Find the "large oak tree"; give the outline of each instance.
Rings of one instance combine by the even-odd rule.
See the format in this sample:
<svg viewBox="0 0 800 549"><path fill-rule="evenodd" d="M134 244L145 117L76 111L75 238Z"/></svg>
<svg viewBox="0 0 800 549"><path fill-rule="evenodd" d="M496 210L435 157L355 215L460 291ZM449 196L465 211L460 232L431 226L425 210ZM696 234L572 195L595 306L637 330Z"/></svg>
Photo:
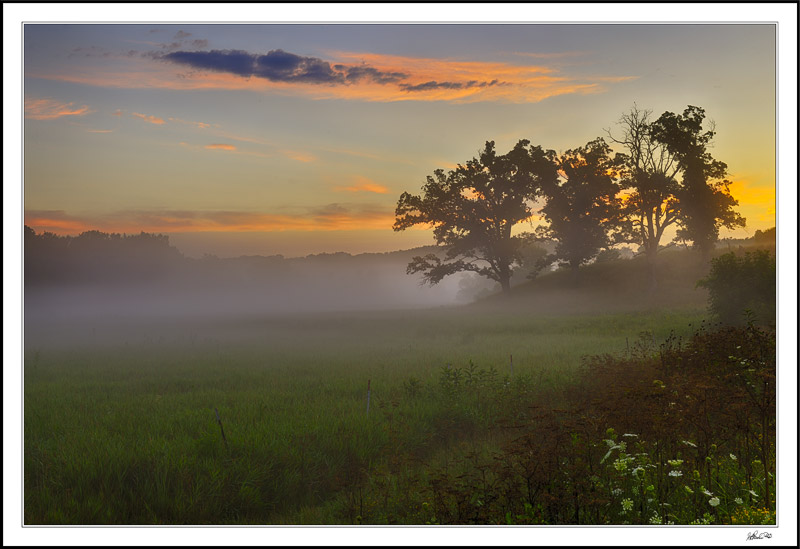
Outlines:
<svg viewBox="0 0 800 549"><path fill-rule="evenodd" d="M521 249L529 238L524 234L512 235L512 227L532 217L532 203L541 193L542 187L553 183L558 176L554 162L555 153L530 144L529 140L520 140L509 153L497 155L493 141L487 142L477 157L447 172L439 168L428 178L421 195L402 193L397 204L394 231L400 231L416 225L427 225L433 227L435 242L444 249L444 257L434 254L414 257L406 270L410 274L421 272L426 283L436 284L446 276L465 271L474 272L498 282L505 293L511 292L510 281L514 268L521 260Z"/></svg>
<svg viewBox="0 0 800 549"><path fill-rule="evenodd" d="M537 231L540 237L556 241L555 251L546 258L546 262L559 261L560 265L569 267L573 274L573 280L577 279L579 267L594 258L601 250L610 248L618 239L622 202L619 196L620 188L617 177L619 161L613 156L610 148L601 137L584 146L567 151L558 157L557 162L560 176L558 180L544 187L543 192L546 202L540 212L548 224Z"/></svg>
<svg viewBox="0 0 800 549"><path fill-rule="evenodd" d="M730 229L745 226L745 219L733 209L739 203L731 195L729 189L730 181L726 179L728 165L713 158L707 149L715 134L713 127L704 131L705 110L701 108L689 105L680 116L666 111L653 123L651 131L655 139L662 144L672 153L682 173L682 180L678 195L680 206L678 238L691 241L705 259L709 258L719 235L719 229L723 226Z"/></svg>

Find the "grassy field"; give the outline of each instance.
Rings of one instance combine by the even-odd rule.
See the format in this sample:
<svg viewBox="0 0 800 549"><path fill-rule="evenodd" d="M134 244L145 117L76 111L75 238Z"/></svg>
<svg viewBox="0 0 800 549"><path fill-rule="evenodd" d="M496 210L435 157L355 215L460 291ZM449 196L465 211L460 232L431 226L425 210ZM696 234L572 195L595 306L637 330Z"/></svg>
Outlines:
<svg viewBox="0 0 800 549"><path fill-rule="evenodd" d="M668 306L659 301L622 299L610 289L596 305L552 302L537 310L537 288L521 288L515 302L492 301L462 308L295 316L199 319L162 318L29 328L30 334L59 331L61 338L26 340L24 379L24 519L26 524L322 524L531 523L544 517L516 487L503 493L509 502L472 501L469 515L460 497L475 490L490 474L495 492L506 474L486 465L499 455L513 461L520 438L519 422L531 421L531 409L557 410L571 405L570 390L586 375L584 356L607 354L626 361L638 353L652 358L672 333L688 339L706 317L704 294L687 289ZM553 296L546 278L540 291Z"/></svg>

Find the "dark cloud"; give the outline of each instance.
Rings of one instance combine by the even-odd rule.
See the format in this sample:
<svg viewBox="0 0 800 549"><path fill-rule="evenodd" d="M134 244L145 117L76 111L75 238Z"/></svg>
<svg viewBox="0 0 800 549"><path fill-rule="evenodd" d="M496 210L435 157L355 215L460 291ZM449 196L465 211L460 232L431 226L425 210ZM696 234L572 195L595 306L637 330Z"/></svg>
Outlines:
<svg viewBox="0 0 800 549"><path fill-rule="evenodd" d="M371 80L380 84L385 84L392 83L409 78L408 74L400 72L384 72L366 65L348 67L343 65L336 65L335 68L346 73L346 79L350 82L357 82L363 80Z"/></svg>
<svg viewBox="0 0 800 549"><path fill-rule="evenodd" d="M458 82L445 82L429 81L424 83L412 85L413 84L400 84L399 87L405 91L410 92L428 91L438 89L458 89L481 88L502 84L495 79L489 82L486 81L482 82L475 81L475 80L464 83Z"/></svg>
<svg viewBox="0 0 800 549"><path fill-rule="evenodd" d="M197 69L202 69L235 74L241 76L250 77L253 73L255 60L255 56L243 50L229 50L223 51L217 50L213 50L208 52L199 52L179 51L170 53L163 56L163 58L176 63L187 65Z"/></svg>
<svg viewBox="0 0 800 549"><path fill-rule="evenodd" d="M242 50L215 50L200 52L178 51L161 56L166 60L200 69L231 73L239 76L248 77L253 76L277 82L290 82L328 84L346 84L371 81L381 84L395 83L408 77L404 72L385 72L367 65L358 65L352 66L339 64L333 65L319 58L297 55L277 48L263 55L252 54Z"/></svg>
<svg viewBox="0 0 800 549"><path fill-rule="evenodd" d="M342 73L334 70L329 63L318 58L301 56L278 49L270 51L265 55L257 56L253 75L273 81L316 83L344 83L345 77Z"/></svg>

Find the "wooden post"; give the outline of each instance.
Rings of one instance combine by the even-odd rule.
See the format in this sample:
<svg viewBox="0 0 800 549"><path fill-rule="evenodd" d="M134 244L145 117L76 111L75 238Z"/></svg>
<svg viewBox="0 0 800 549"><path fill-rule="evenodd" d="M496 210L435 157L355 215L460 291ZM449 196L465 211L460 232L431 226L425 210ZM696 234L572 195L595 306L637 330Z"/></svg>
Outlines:
<svg viewBox="0 0 800 549"><path fill-rule="evenodd" d="M368 380L367 395L367 397L366 412L368 416L370 405L370 391L371 379Z"/></svg>
<svg viewBox="0 0 800 549"><path fill-rule="evenodd" d="M227 450L229 449L227 441L219 413L216 407L215 406L214 411L215 411L216 419L220 427L223 441Z"/></svg>

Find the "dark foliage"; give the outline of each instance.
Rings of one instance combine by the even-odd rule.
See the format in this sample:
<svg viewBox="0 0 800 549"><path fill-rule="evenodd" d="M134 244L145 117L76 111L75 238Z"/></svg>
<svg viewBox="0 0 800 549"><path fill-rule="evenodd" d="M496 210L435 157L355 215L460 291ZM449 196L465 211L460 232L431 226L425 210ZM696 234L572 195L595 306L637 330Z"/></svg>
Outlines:
<svg viewBox="0 0 800 549"><path fill-rule="evenodd" d="M559 260L560 266L569 266L576 275L579 267L592 259L603 249L608 249L617 242L616 233L620 225L622 201L619 197L620 188L618 182L617 163L604 139L599 138L582 147L568 151L558 157L557 163L561 178L557 181L543 187L543 193L547 201L541 211L548 225L539 229L539 236L557 241L555 252L544 260L549 263Z"/></svg>
<svg viewBox="0 0 800 549"><path fill-rule="evenodd" d="M767 250L757 250L752 252L745 252L743 256L730 252L713 259L709 275L697 284L708 289L709 295L710 310L724 324L742 325L751 319L766 324L776 324L776 258Z"/></svg>
<svg viewBox="0 0 800 549"><path fill-rule="evenodd" d="M554 153L529 144L528 140L520 140L512 150L503 155L497 155L493 142L487 142L479 157L446 173L439 168L428 178L421 195L402 194L398 202L394 230L401 231L416 225L432 225L436 242L446 250L444 259L435 254L415 257L408 267L408 274L421 272L428 283L435 284L447 276L464 271L473 272L498 282L505 293L510 291L510 282L514 266L521 261L520 250L528 239L523 235L512 236L512 227L533 214L529 203L540 194L542 187L557 179L553 159Z"/></svg>
<svg viewBox="0 0 800 549"><path fill-rule="evenodd" d="M623 355L587 357L583 377L561 395L552 395L549 402L528 378L499 379L493 369L443 368L437 389L430 393L451 402L450 421L436 423L431 436L457 432L459 441L478 428L468 409L481 405L484 434L496 437L499 444L493 452L465 443L443 465L418 467L399 441L391 453L390 469L377 471L365 493L370 505L361 508L360 521L386 523L388 516L411 523L446 524L686 524L774 522L775 502L776 399L775 331L752 326L699 330L686 342L674 337L657 346L648 332ZM388 428L398 431L392 418Z"/></svg>

